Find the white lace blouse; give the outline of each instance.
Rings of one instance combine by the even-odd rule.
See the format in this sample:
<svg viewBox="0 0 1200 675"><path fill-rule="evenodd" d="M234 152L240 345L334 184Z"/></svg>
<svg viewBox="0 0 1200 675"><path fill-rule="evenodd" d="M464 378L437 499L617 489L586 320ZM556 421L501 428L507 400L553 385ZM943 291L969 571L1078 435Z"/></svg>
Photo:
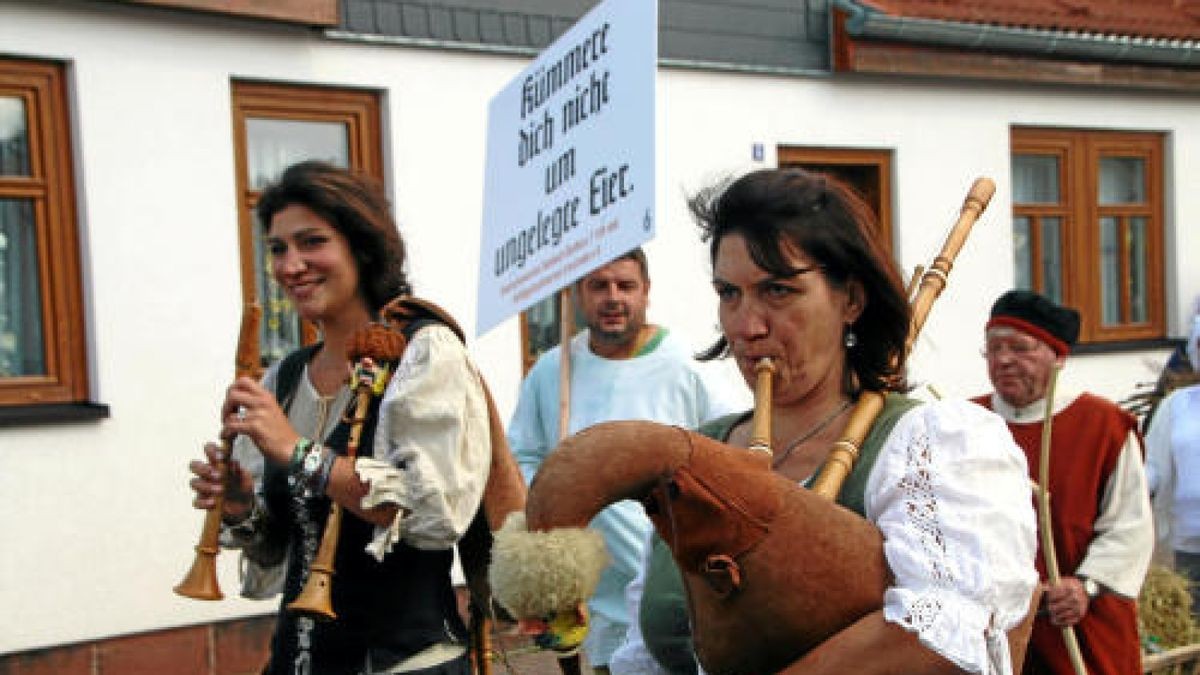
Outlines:
<svg viewBox="0 0 1200 675"><path fill-rule="evenodd" d="M969 672L991 675L1009 675L1012 671L1006 633L1024 618L1038 580L1034 564L1036 549L1036 523L1025 457L1000 417L968 401L942 401L919 406L902 415L883 446L866 485L865 516L879 527L884 537L884 552L895 581L883 597L883 618L916 634L923 645ZM639 634L632 634L610 663L614 675L658 675L661 671L646 650ZM640 598L630 597L635 608Z"/></svg>
<svg viewBox="0 0 1200 675"><path fill-rule="evenodd" d="M865 516L879 527L884 537L884 551L895 582L884 594L884 618L916 633L922 644L969 672L1006 675L1012 672L1006 633L1024 618L1038 580L1034 564L1036 549L1036 524L1026 460L1001 417L967 401L944 401L915 407L898 421L880 454L866 485Z"/></svg>

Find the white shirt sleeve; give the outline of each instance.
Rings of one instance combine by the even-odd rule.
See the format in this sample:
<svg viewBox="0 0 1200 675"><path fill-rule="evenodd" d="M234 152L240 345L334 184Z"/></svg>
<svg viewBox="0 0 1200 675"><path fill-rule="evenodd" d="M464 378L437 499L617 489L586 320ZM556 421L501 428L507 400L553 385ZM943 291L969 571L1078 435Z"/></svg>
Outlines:
<svg viewBox="0 0 1200 675"><path fill-rule="evenodd" d="M368 493L361 502L364 509L387 503L399 505L400 511L389 527L377 527L367 550L380 560L399 539L419 549L443 549L451 547L464 533L478 509L490 466L490 441L487 406L479 376L460 341L447 327L436 325L421 329L413 336L382 398L372 456L360 458L355 464L359 478L370 485Z"/></svg>
<svg viewBox="0 0 1200 675"><path fill-rule="evenodd" d="M884 618L917 634L922 644L971 673L1011 673L1006 633L1026 615L1037 578L1034 563L1036 548L1035 521L1026 461L1001 417L965 401L943 401L920 406L905 414L893 429L868 480L865 509L868 519L876 523L884 537L884 552L895 580L884 596Z"/></svg>
<svg viewBox="0 0 1200 675"><path fill-rule="evenodd" d="M1073 576L1085 576L1093 579L1112 591L1128 598L1137 598L1152 556L1154 543L1153 520L1147 488L1147 480L1142 464L1140 443L1135 432L1131 431L1102 496L1099 514L1094 524L1094 535L1080 564Z"/></svg>
<svg viewBox="0 0 1200 675"><path fill-rule="evenodd" d="M1174 394L1170 394L1159 403L1145 437L1147 456L1145 469L1148 491L1152 496L1159 497L1163 488L1172 482L1173 464L1171 457L1171 411Z"/></svg>
<svg viewBox="0 0 1200 675"><path fill-rule="evenodd" d="M648 564L652 549L653 530L645 539L643 550L646 551L637 573L626 588L624 596L627 610L630 620L624 642L612 653L608 666L612 675L669 675L669 671L662 668L649 652L640 629L640 606Z"/></svg>
<svg viewBox="0 0 1200 675"><path fill-rule="evenodd" d="M530 483L548 454L555 439L547 438L545 431L547 422L542 419L544 407L540 398L550 395L544 384L549 376L558 377L558 366L551 366L549 354L543 354L535 364L521 384L518 400L507 430L507 440L521 471L526 484ZM552 369L554 373L547 373L546 369Z"/></svg>
<svg viewBox="0 0 1200 675"><path fill-rule="evenodd" d="M1172 554L1172 510L1176 484L1175 468L1171 443L1172 416L1171 411L1174 392L1160 402L1145 436L1147 459L1145 468L1148 488L1151 497L1155 537L1155 554L1159 559L1170 561Z"/></svg>

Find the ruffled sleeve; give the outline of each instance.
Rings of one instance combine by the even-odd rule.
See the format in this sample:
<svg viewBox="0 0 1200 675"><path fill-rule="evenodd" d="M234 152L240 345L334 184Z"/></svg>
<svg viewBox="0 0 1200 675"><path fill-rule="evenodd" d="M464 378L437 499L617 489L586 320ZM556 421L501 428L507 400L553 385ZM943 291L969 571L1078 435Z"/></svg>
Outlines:
<svg viewBox="0 0 1200 675"><path fill-rule="evenodd" d="M387 527L377 527L367 550L381 560L399 539L420 549L448 549L464 534L479 506L490 463L490 442L487 406L479 376L459 339L445 326L435 325L421 329L412 338L381 402L372 456L360 458L355 465L359 478L370 486L362 502L363 509L391 503L401 508L393 522Z"/></svg>
<svg viewBox="0 0 1200 675"><path fill-rule="evenodd" d="M885 554L895 582L884 594L884 618L916 633L923 644L961 668L974 673L1011 673L1006 633L1025 616L1037 581L1034 563L1036 548L1035 518L1026 462L1003 421L996 415L963 400L922 405L904 415L893 430L881 452L867 486L866 515L883 531Z"/></svg>

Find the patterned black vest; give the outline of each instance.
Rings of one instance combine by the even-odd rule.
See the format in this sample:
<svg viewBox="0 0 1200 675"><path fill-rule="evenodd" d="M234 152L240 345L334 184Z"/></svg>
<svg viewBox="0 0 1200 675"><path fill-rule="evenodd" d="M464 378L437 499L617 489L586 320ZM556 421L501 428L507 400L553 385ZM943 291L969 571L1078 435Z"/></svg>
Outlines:
<svg viewBox="0 0 1200 675"><path fill-rule="evenodd" d="M383 670L437 642L466 642L467 631L459 615L450 577L453 554L451 550L418 550L400 541L380 563L364 550L374 533L374 526L344 509L332 583L332 605L338 619L330 622L317 622L294 615L285 608L301 591L332 503L326 496L305 497L290 486L286 470L269 464L264 477L264 493L270 514L281 521L275 529L290 539L282 602L271 646L271 660L266 675L309 673L316 675L356 675L362 671L369 653L373 668ZM286 409L306 363L316 349L312 347L292 352L280 366L276 397ZM381 397L374 397L362 432L360 448L372 448ZM342 420L327 439L326 446L344 455L350 425ZM407 333L414 334L422 325L414 325Z"/></svg>

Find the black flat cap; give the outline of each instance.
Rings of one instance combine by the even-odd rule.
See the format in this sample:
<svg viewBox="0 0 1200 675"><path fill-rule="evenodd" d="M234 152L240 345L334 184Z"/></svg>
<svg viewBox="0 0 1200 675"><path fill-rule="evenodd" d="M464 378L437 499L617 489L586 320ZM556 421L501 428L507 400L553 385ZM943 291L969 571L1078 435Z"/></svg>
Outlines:
<svg viewBox="0 0 1200 675"><path fill-rule="evenodd" d="M997 299L992 308L988 328L995 326L1009 326L1030 334L1049 345L1060 356L1065 356L1078 338L1080 325L1080 313L1072 308L1061 306L1039 294L1026 290L1013 290L1005 293Z"/></svg>

